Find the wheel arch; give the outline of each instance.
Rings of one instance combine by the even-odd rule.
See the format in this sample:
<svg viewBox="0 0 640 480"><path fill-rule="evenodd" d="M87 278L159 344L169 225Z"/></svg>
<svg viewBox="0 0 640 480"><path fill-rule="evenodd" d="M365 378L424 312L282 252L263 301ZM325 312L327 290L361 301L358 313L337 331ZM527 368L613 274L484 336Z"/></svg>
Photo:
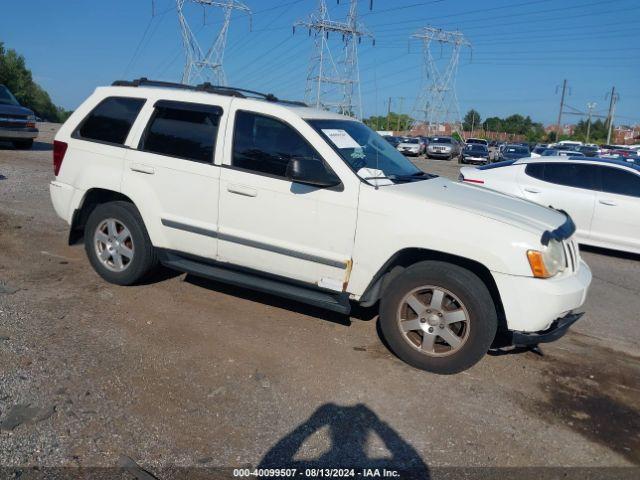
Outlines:
<svg viewBox="0 0 640 480"><path fill-rule="evenodd" d="M98 205L115 201L124 201L130 203L135 206L135 204L128 196L116 191L100 188L92 188L87 191L84 196L77 209L74 211L69 232L68 245L74 245L80 243L84 237L84 229L88 218L91 213Z"/></svg>
<svg viewBox="0 0 640 480"><path fill-rule="evenodd" d="M366 308L376 304L383 294L385 289L393 279L410 266L418 262L428 260L435 260L453 264L466 269L476 274L488 289L494 302L499 323L498 328L500 332L507 330L506 318L503 305L497 285L489 269L480 262L467 258L439 251L420 248L407 248L397 252L387 260L374 276L360 299L360 304Z"/></svg>

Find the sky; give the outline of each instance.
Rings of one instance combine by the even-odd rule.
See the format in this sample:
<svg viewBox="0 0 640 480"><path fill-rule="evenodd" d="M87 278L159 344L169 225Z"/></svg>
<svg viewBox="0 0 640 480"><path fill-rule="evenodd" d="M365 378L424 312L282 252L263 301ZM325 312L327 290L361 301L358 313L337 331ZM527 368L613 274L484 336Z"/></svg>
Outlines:
<svg viewBox="0 0 640 480"><path fill-rule="evenodd" d="M473 46L461 50L455 88L462 114L474 107L483 118L521 113L548 125L557 122L560 98L559 86L567 79L566 109L584 113L589 102L597 103L593 113L606 115L609 102L607 95L614 85L619 95L615 124L640 124L640 2L636 0L373 0L373 10L369 9L370 0L359 0L359 19L375 37L375 46L367 38L358 46L363 115L385 115L390 96L393 110L410 114L422 85L422 56L420 43L409 36L425 26L461 31ZM36 81L48 91L55 103L74 110L97 86L108 85L114 80L143 77L179 82L185 64L175 0L119 0L99 1L3 0L0 18L0 42L24 55ZM304 100L307 71L314 44L304 28L291 29L294 21L306 19L317 8L318 0L244 0L253 15L233 14L223 65L230 85L271 93L283 98ZM204 15L202 7L190 6L185 13L204 50L208 47L222 22L219 10ZM344 20L347 14L348 0L326 0L331 20ZM436 45L432 49L433 58L441 67L450 51ZM582 117L578 115L565 115L562 123L575 123ZM329 40L336 47L340 41L338 37Z"/></svg>

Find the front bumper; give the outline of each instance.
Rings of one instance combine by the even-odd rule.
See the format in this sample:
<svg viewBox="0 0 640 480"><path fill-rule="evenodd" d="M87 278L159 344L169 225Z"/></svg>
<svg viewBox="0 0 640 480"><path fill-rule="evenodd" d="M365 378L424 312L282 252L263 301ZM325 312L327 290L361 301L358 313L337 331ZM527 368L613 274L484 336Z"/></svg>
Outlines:
<svg viewBox="0 0 640 480"><path fill-rule="evenodd" d="M491 272L499 292L506 320L508 330L523 332L540 332L549 329L557 319L581 307L585 300L592 278L591 271L585 262L580 259L577 270L574 274L545 279Z"/></svg>
<svg viewBox="0 0 640 480"><path fill-rule="evenodd" d="M569 328L583 316L585 312L576 313L570 312L562 317L557 319L545 330L537 332L525 332L515 331L511 332L512 336L512 344L516 346L536 345L542 343L547 343L558 340L560 338L565 335Z"/></svg>
<svg viewBox="0 0 640 480"><path fill-rule="evenodd" d="M13 127L0 127L0 140L17 140L34 139L37 137L39 132L37 128Z"/></svg>
<svg viewBox="0 0 640 480"><path fill-rule="evenodd" d="M452 151L448 151L444 152L440 151L435 152L433 151L427 151L427 155L430 157L443 158L448 158L452 156Z"/></svg>

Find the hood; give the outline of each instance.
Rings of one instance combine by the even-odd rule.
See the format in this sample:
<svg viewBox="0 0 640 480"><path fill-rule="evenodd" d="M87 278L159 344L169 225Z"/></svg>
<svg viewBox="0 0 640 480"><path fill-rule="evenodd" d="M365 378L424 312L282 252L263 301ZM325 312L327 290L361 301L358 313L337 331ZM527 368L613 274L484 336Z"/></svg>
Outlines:
<svg viewBox="0 0 640 480"><path fill-rule="evenodd" d="M421 144L417 143L408 143L402 142L398 144L398 147L409 148L419 148Z"/></svg>
<svg viewBox="0 0 640 480"><path fill-rule="evenodd" d="M566 219L565 215L557 211L526 200L481 187L454 182L444 178L439 177L433 179L396 185L392 187L384 187L397 189L398 193L431 203L433 202L453 208L469 212L520 228L541 236L545 230L552 230L563 224Z"/></svg>
<svg viewBox="0 0 640 480"><path fill-rule="evenodd" d="M33 111L27 108L20 106L0 103L0 115L4 114L19 115L23 115L27 116L29 115L33 115Z"/></svg>

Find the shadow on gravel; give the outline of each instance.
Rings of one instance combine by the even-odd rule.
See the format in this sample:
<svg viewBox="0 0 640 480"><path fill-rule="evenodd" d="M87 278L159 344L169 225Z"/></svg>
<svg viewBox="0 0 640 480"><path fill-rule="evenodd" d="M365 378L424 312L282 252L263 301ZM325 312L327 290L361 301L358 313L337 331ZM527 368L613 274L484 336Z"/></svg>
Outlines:
<svg viewBox="0 0 640 480"><path fill-rule="evenodd" d="M627 260L631 260L640 261L640 254L636 254L597 247L584 245L581 244L580 247L581 252L588 252Z"/></svg>
<svg viewBox="0 0 640 480"><path fill-rule="evenodd" d="M346 326L350 326L351 322L349 316L334 312L273 295L242 288L208 279L187 274L184 281L199 287L263 304L291 311Z"/></svg>
<svg viewBox="0 0 640 480"><path fill-rule="evenodd" d="M359 404L354 406L344 407L329 403L321 406L304 422L275 444L265 455L258 468L295 468L300 472L310 469L336 468L341 469L356 469L356 478L362 469L379 470L378 478L383 476L383 469L399 471L398 477L404 479L419 479L424 480L430 478L429 468L424 462L416 450L393 429L365 405ZM311 438L324 428L328 429L329 449L324 438Z"/></svg>

